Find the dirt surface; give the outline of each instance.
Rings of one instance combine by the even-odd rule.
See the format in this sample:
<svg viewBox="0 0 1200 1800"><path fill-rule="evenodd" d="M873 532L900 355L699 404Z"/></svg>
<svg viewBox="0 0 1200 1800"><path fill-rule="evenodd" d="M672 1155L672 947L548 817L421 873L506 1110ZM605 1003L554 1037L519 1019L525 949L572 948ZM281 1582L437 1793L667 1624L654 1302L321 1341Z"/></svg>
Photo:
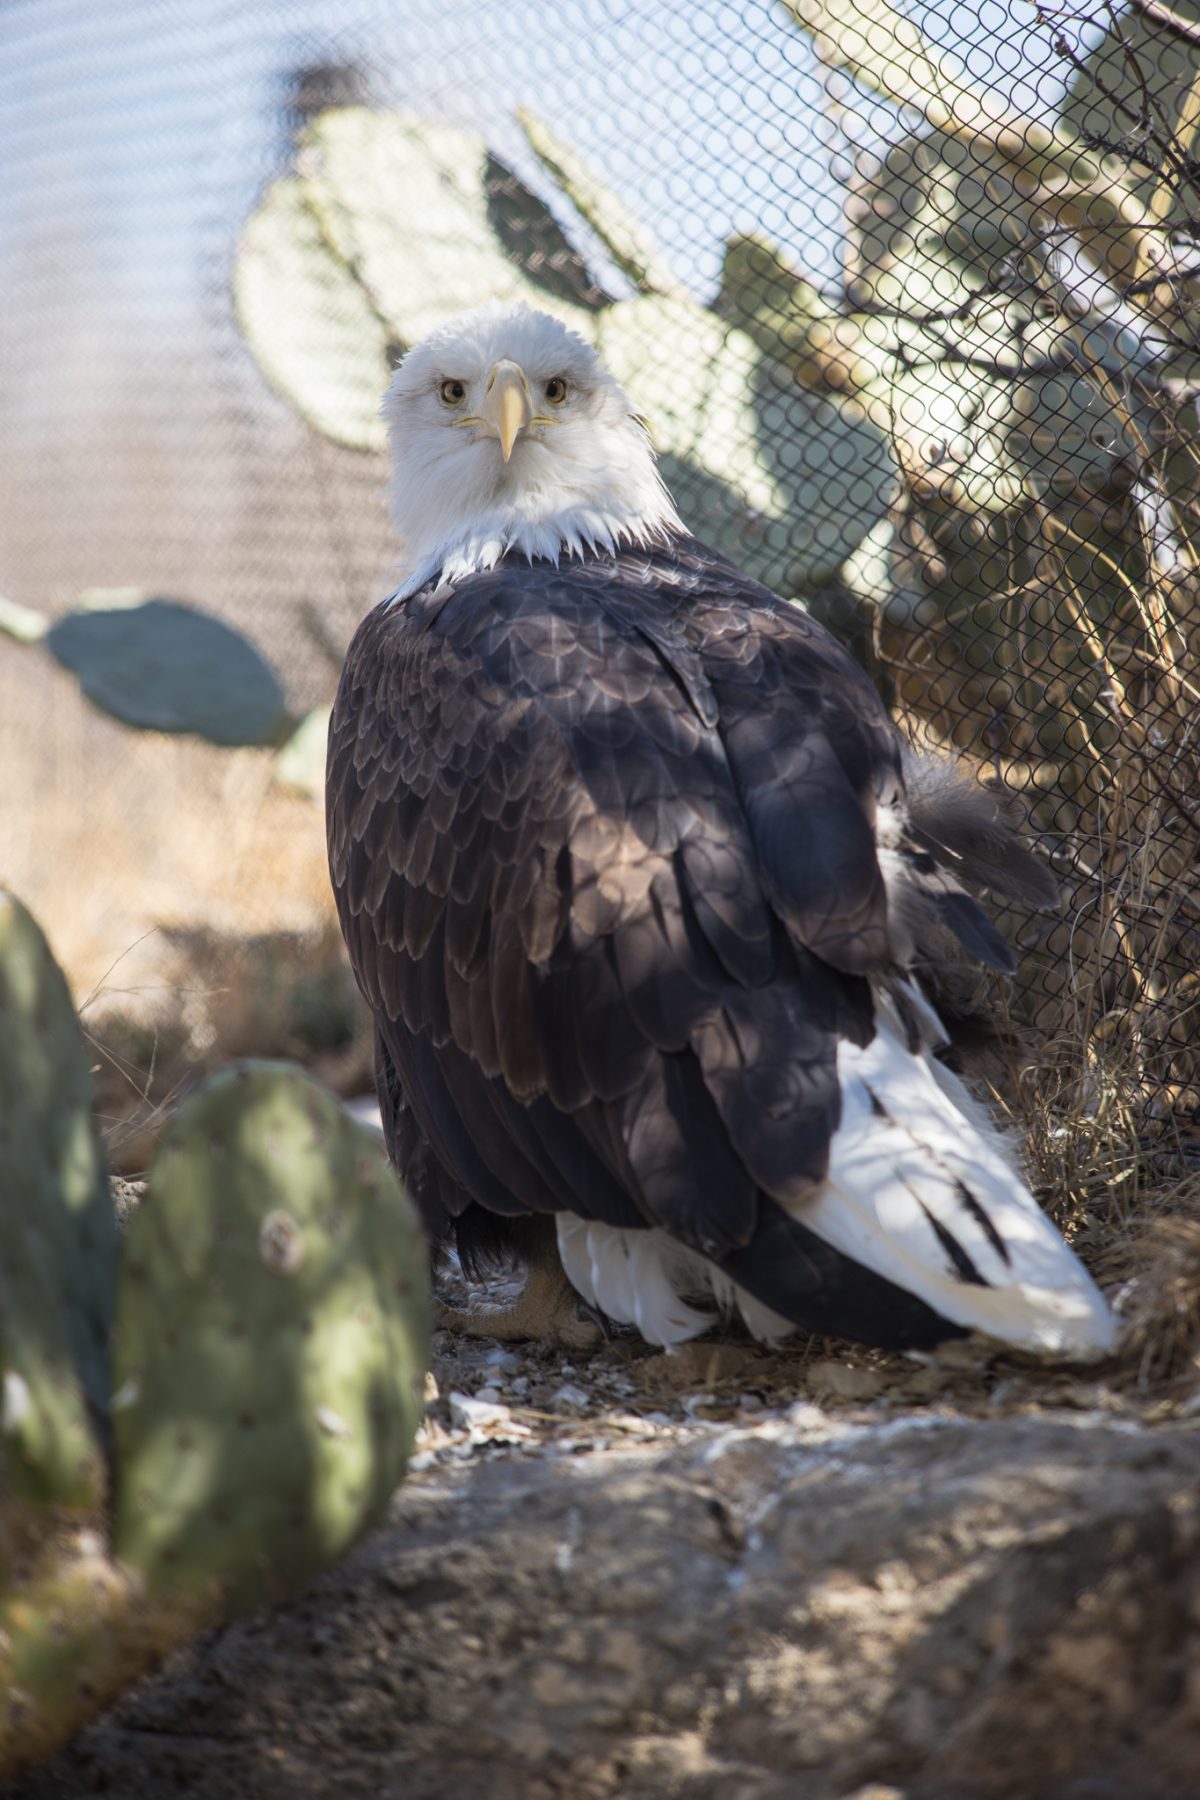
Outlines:
<svg viewBox="0 0 1200 1800"><path fill-rule="evenodd" d="M502 1347L439 1332L428 1422L388 1523L305 1597L193 1645L86 1731L58 1761L2 1790L6 1800L71 1800L80 1795L444 1800L580 1800L676 1796L683 1800L954 1800L958 1796L1179 1800L1200 1793L1200 1426L1186 1400L1155 1415L1101 1379L964 1356L939 1366L809 1347L771 1355L746 1342L697 1343L666 1356L622 1335L586 1359L532 1346Z"/></svg>

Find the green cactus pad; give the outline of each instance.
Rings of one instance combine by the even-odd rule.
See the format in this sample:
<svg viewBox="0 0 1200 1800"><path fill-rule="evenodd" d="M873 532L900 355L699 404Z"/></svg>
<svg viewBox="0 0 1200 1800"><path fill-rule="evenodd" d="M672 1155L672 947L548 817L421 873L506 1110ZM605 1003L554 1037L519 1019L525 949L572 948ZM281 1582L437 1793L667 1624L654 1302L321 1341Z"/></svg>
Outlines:
<svg viewBox="0 0 1200 1800"><path fill-rule="evenodd" d="M1014 167L986 147L958 140L944 132L933 131L888 146L878 159L858 168L848 203L847 288L851 307L894 308L919 314L922 305L909 299L905 280L915 267L925 276L929 291L920 298L944 309L953 306L995 274L999 261L1039 243L1034 226L1035 208L1021 192Z"/></svg>
<svg viewBox="0 0 1200 1800"><path fill-rule="evenodd" d="M790 267L774 244L762 237L739 234L728 239L723 258L720 290L714 311L755 339L765 353L778 357L801 355L806 348L812 323L833 317L833 309L811 284Z"/></svg>
<svg viewBox="0 0 1200 1800"><path fill-rule="evenodd" d="M575 151L555 135L530 109L518 109L516 118L534 155L607 249L614 263L639 291L683 299L689 298L685 287L666 263L645 228L631 215L616 195L595 177Z"/></svg>
<svg viewBox="0 0 1200 1800"><path fill-rule="evenodd" d="M1155 17L1152 9L1130 6L1096 16L1106 29L1094 36L1076 66L1064 100L1061 124L1108 144L1120 143L1131 131L1131 120L1147 109L1147 71L1151 71L1152 105L1147 124L1172 134L1180 158L1195 157L1198 149L1196 80L1200 70L1200 50L1190 32L1200 26L1200 13L1195 0L1179 0ZM1162 346L1173 372L1195 381L1200 340L1200 286L1190 245L1195 219L1194 177L1179 179L1149 155L1123 167L1115 157L1109 164L1110 177L1117 172L1127 180L1149 225L1142 242L1143 262L1171 273L1169 283L1127 292L1126 304L1170 322ZM1111 230L1087 233L1087 253L1106 264L1123 289L1136 269L1129 234Z"/></svg>
<svg viewBox="0 0 1200 1800"><path fill-rule="evenodd" d="M0 1181L0 1459L9 1491L28 1500L87 1508L103 1494L104 1464L88 1412L103 1416L109 1393L109 1336L114 1302L117 1232L91 1113L89 1062L67 986L34 919L13 897L0 893Z"/></svg>
<svg viewBox="0 0 1200 1800"><path fill-rule="evenodd" d="M880 605L878 641L904 702L972 744L981 736L1009 756L1035 758L1069 794L1086 772L1082 746L1103 750L1115 731L1089 635L1137 632L1125 600L1138 573L1137 533L1126 528L1124 498L1142 446L1155 445L1154 371L1136 334L1093 308L1081 316L1047 256L1014 159L986 140L934 131L890 148L860 183L849 205L848 299L860 308L858 341L876 359L878 373L860 389L870 417L889 434L904 482L893 535L882 556L892 591L880 594L881 566L848 565L846 578ZM1012 297L993 291L1004 269L1014 277Z"/></svg>
<svg viewBox="0 0 1200 1800"><path fill-rule="evenodd" d="M830 577L885 513L893 471L885 436L858 411L800 389L783 366L764 356L751 338L697 305L654 296L616 304L599 317L596 336L601 354L650 425L666 479L689 527L766 580L786 579L799 591ZM840 474L841 504L834 512L828 500L830 474Z"/></svg>
<svg viewBox="0 0 1200 1800"><path fill-rule="evenodd" d="M1060 121L1045 117L1034 120L1008 107L996 92L976 83L963 61L940 50L906 13L886 0L784 0L796 25L810 36L822 64L851 74L860 87L921 113L933 128L946 130L975 149L993 148L1030 177L1048 177L1060 193L1086 194L1094 213L1107 218L1120 216L1127 194L1103 163L1102 154L1090 148Z"/></svg>
<svg viewBox="0 0 1200 1800"><path fill-rule="evenodd" d="M0 1781L54 1752L100 1705L137 1677L182 1634L164 1635L162 1620L150 1617L136 1592L136 1579L112 1567L105 1553L101 1533L90 1524L66 1524L60 1519L45 1525L46 1537L33 1546L26 1542L4 1563L0 1602Z"/></svg>
<svg viewBox="0 0 1200 1800"><path fill-rule="evenodd" d="M592 315L586 307L570 305L538 279L540 269L563 245L561 230L545 210L545 242L539 246L531 218L521 235L529 248L524 262L506 254L489 215L501 166L479 138L450 126L398 112L343 107L323 115L309 131L299 165L309 203L334 251L354 272L401 345L409 347L455 314L492 300L551 308L571 326L587 335Z"/></svg>
<svg viewBox="0 0 1200 1800"><path fill-rule="evenodd" d="M130 1221L119 1287L114 1412L116 1463L114 1546L119 1559L143 1572L149 1594L201 1598L218 1618L289 1590L322 1570L382 1514L404 1467L420 1415L429 1321L427 1257L416 1219L381 1149L311 1078L284 1065L248 1063L219 1074L197 1091L168 1128L151 1172L148 1196Z"/></svg>
<svg viewBox="0 0 1200 1800"><path fill-rule="evenodd" d="M37 642L47 634L50 622L45 616L29 608L0 596L0 630L20 642L29 643Z"/></svg>
<svg viewBox="0 0 1200 1800"><path fill-rule="evenodd" d="M728 240L723 261L721 287L714 311L753 338L763 352L787 368L797 382L819 394L860 401L879 373L879 361L864 338L861 322L839 311L789 264L769 239L737 234Z"/></svg>
<svg viewBox="0 0 1200 1800"><path fill-rule="evenodd" d="M322 706L310 710L300 721L295 730L276 754L273 763L273 779L281 786L312 799L323 800L325 787L326 754L329 731L330 707Z"/></svg>
<svg viewBox="0 0 1200 1800"><path fill-rule="evenodd" d="M1003 511L1031 488L1080 495L1104 491L1118 464L1135 453L1134 435L1123 427L1106 392L1106 376L1128 394L1131 380L1151 373L1147 352L1134 333L1093 313L1086 323L1054 311L1061 284L1040 241L1034 206L1022 193L1015 166L987 148L937 132L892 147L856 191L850 210L848 288L851 304L874 309L861 331L879 358L880 376L869 391L891 409L911 460L919 466L936 446L936 481L975 507ZM994 285L1002 268L1027 287L1011 300L970 303L984 282Z"/></svg>
<svg viewBox="0 0 1200 1800"><path fill-rule="evenodd" d="M165 599L154 599L142 605L71 613L55 623L45 640L58 661L77 676L87 697L97 706L132 727L175 733L192 733L224 747L278 743L290 723L279 680L257 650L233 628L191 606Z"/></svg>
<svg viewBox="0 0 1200 1800"><path fill-rule="evenodd" d="M528 273L542 291L541 304L594 310L611 303L612 296L600 286L585 261L566 236L544 201L491 152L485 157L483 187L488 223L506 257Z"/></svg>
<svg viewBox="0 0 1200 1800"><path fill-rule="evenodd" d="M856 316L860 389L872 419L888 433L907 483L932 484L961 503L990 512L1007 510L1020 498L1020 477L1007 450L1006 433L1015 407L1013 371L1020 363L1019 340L1003 305L981 301L971 308L985 265L1014 248L989 207L983 185L988 169L1013 192L1011 172L975 164L969 148L937 132L893 147L860 180L848 208L847 294L851 306L866 309ZM981 248L975 235L987 225L987 248ZM1025 222L1014 216L1011 228L1018 238ZM874 377L863 377L873 362Z"/></svg>
<svg viewBox="0 0 1200 1800"><path fill-rule="evenodd" d="M308 201L305 184L293 176L274 181L241 231L233 280L234 305L245 341L268 382L322 434L353 449L380 451L387 438L379 410L389 371L391 329L346 261L333 251Z"/></svg>
<svg viewBox="0 0 1200 1800"><path fill-rule="evenodd" d="M1057 373L1024 373L1015 388L1013 415L1008 434L1008 450L1021 464L1028 490L1080 498L1129 487L1133 475L1123 473L1143 464L1164 446L1164 407L1155 396L1157 384L1152 347L1116 320L1093 315L1085 321L1054 314L1033 324L1025 333L1022 352L1032 365L1058 363Z"/></svg>

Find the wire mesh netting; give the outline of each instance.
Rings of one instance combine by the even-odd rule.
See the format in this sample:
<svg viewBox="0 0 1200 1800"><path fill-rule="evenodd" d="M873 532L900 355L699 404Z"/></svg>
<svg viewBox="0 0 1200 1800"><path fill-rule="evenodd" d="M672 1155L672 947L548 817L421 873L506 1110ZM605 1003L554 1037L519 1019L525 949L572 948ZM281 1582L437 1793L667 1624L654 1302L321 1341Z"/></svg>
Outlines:
<svg viewBox="0 0 1200 1800"><path fill-rule="evenodd" d="M679 0L633 9L613 0L524 0L450 13L434 2L234 5L20 0L0 13L0 247L5 271L0 590L25 607L56 614L94 588L184 595L243 628L279 667L295 714L328 700L339 650L390 574L378 401L398 354L451 313L499 295L554 309L597 345L651 425L667 479L690 527L830 624L867 663L909 735L957 751L1024 806L1064 881L1061 915L1003 921L1024 952L1020 1006L1042 1034L1041 1083L1089 1081L1094 1106L1110 1071L1138 1119L1188 1119L1198 1111L1197 551L1200 4L887 4L885 0ZM85 707L65 674L14 640L0 642L6 730L5 869L93 976L150 925L207 920L246 933L313 930L327 915L319 809L280 791L269 756L136 739Z"/></svg>

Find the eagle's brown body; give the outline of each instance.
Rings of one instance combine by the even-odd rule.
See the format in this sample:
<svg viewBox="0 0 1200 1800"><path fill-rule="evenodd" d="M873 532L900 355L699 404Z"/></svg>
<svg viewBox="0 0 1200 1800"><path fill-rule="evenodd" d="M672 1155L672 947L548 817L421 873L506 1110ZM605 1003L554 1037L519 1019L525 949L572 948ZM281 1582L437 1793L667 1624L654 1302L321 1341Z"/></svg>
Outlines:
<svg viewBox="0 0 1200 1800"><path fill-rule="evenodd" d="M1006 948L952 873L974 829L948 813L941 858L936 817L910 818L899 741L867 677L826 631L689 537L658 547L534 565L521 557L373 610L352 642L330 724L327 839L339 914L357 978L376 1018L380 1094L389 1145L436 1242L454 1238L470 1254L520 1240L522 1219L565 1212L635 1232L658 1228L795 1324L892 1346L927 1345L959 1330L932 1306L813 1233L796 1202L823 1182L840 1113L838 1045L871 1042L879 993L896 992L923 931L948 926L973 953L1006 967ZM1015 842L1001 855L980 829L995 885L1044 897L1053 886ZM930 1225L932 1249L964 1283L984 1280L946 1222ZM877 836L884 820L891 834L886 881Z"/></svg>

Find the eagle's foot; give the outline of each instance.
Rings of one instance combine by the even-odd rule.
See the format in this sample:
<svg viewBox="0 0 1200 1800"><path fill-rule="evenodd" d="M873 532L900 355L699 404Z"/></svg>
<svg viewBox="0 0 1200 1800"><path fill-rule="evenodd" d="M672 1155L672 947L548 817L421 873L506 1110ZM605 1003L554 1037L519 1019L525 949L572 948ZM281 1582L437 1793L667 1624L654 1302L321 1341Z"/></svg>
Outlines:
<svg viewBox="0 0 1200 1800"><path fill-rule="evenodd" d="M572 1350L594 1349L608 1335L600 1318L569 1283L556 1255L531 1262L522 1291L507 1305L474 1307L462 1310L445 1306L438 1307L435 1323L475 1337L495 1338L504 1341L538 1339L554 1342Z"/></svg>

